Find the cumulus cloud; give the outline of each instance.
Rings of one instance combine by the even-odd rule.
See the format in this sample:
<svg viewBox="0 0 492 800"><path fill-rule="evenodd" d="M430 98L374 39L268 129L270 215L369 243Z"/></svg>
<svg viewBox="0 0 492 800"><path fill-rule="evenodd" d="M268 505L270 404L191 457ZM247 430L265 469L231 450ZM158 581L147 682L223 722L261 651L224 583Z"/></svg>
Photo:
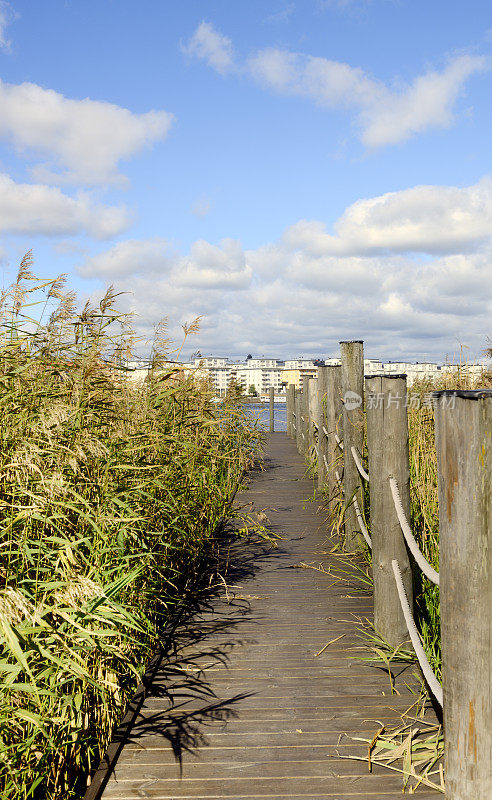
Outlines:
<svg viewBox="0 0 492 800"><path fill-rule="evenodd" d="M221 74L225 74L234 68L234 53L232 43L230 39L224 35L216 31L210 23L202 21L188 43L182 46L183 52L192 57L204 60L212 67Z"/></svg>
<svg viewBox="0 0 492 800"><path fill-rule="evenodd" d="M251 281L252 271L246 263L244 252L239 242L232 239L223 239L218 246L200 239L191 246L189 257L172 253L166 240L157 238L146 240L129 240L118 243L109 250L87 260L80 268L80 274L85 277L98 277L102 280L123 280L131 276L150 278L156 284L160 281L173 286L199 290L240 290L246 288Z"/></svg>
<svg viewBox="0 0 492 800"><path fill-rule="evenodd" d="M142 114L134 114L130 110L107 102L95 101L88 98L81 100L70 99L55 91L30 83L12 85L0 81L0 138L11 142L18 151L29 156L47 158L48 162L35 166L34 179L50 182L69 182L91 185L107 183L118 179L117 167L120 161L128 159L147 146L166 138L174 116L166 111L153 110Z"/></svg>
<svg viewBox="0 0 492 800"><path fill-rule="evenodd" d="M127 211L124 207L109 207L95 203L88 194L80 192L75 198L67 196L59 188L33 184L16 184L9 176L0 174L0 231L11 234L19 234L57 236L75 235L85 233L97 239L109 239L123 232L129 225L131 221Z"/></svg>
<svg viewBox="0 0 492 800"><path fill-rule="evenodd" d="M7 28L14 19L18 16L9 3L4 0L0 0L0 49L6 52L10 52L11 48L11 42L7 37Z"/></svg>
<svg viewBox="0 0 492 800"><path fill-rule="evenodd" d="M368 199L362 199L349 206L334 225L335 235L328 234L324 222L301 220L284 232L284 242L289 248L302 250L314 256L361 254L389 251L397 252L449 253L475 249L492 235L492 180L488 177L471 186L462 188L447 186L418 186Z"/></svg>
<svg viewBox="0 0 492 800"><path fill-rule="evenodd" d="M453 57L442 70L430 70L418 76L408 84L388 85L366 73L359 67L323 57L315 57L278 48L266 48L252 54L238 70L248 74L261 85L280 94L304 97L325 108L344 108L352 112L362 143L370 148L396 144L428 129L448 127L453 121L456 102L470 76L487 68L487 60L481 56L464 54ZM216 31L210 23L201 23L185 51L204 60L222 74L233 68L232 43L228 38Z"/></svg>
<svg viewBox="0 0 492 800"><path fill-rule="evenodd" d="M126 240L87 260L80 270L81 275L116 284L118 291L132 292L124 298L128 309L141 314L140 333L149 332L156 321L168 314L176 339L180 334L179 324L201 314L201 332L195 344L205 352L232 354L255 352L281 357L292 355L330 355L337 352L339 339L363 338L366 342L368 355L390 359L441 359L461 342L470 345L472 353L479 355L491 330L492 298L490 291L490 266L492 255L492 180L485 178L469 188L422 186L359 201L348 207L334 226L335 234L328 234L325 222L304 220L287 229L278 241L267 242L256 249L245 250L236 239L224 239L218 243L196 240L186 255L172 248L164 239Z"/></svg>

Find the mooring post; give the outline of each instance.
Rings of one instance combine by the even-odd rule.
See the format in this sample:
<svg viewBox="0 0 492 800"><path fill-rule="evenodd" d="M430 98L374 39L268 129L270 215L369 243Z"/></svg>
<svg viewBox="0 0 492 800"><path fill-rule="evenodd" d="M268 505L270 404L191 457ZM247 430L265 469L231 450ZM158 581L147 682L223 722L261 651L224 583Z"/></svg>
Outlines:
<svg viewBox="0 0 492 800"><path fill-rule="evenodd" d="M318 395L319 399L318 416L319 435L318 482L319 487L324 487L328 498L329 508L332 508L335 498L339 497L340 489L336 477L337 470L341 478L343 474L343 458L342 451L336 440L343 437L342 429L343 407L341 389L341 366L330 365L318 368Z"/></svg>
<svg viewBox="0 0 492 800"><path fill-rule="evenodd" d="M286 391L286 403L287 425L287 433L289 437L293 438L295 434L294 426L295 422L295 386L292 384L288 384Z"/></svg>
<svg viewBox="0 0 492 800"><path fill-rule="evenodd" d="M317 406L317 378L310 378L307 383L308 395L308 454L310 454L312 450L316 445L317 436L316 429L318 419Z"/></svg>
<svg viewBox="0 0 492 800"><path fill-rule="evenodd" d="M408 640L409 636L399 599L392 566L393 558L398 561L405 589L411 609L413 602L412 571L407 549L395 508L390 486L389 479L394 478L397 484L405 517L410 521L410 486L406 375L388 375L366 377L366 406L371 535L372 543L372 564L374 587L374 625L377 632L394 648Z"/></svg>
<svg viewBox="0 0 492 800"><path fill-rule="evenodd" d="M274 406L275 390L273 386L269 388L269 429L270 433L274 433Z"/></svg>
<svg viewBox="0 0 492 800"><path fill-rule="evenodd" d="M344 478L343 476L344 500L346 505L344 526L346 547L351 550L357 548L363 540L360 534L353 500L356 496L360 509L364 508L361 487L361 480L350 449L354 446L358 454L362 456L364 432L364 408L363 404L364 384L364 373L363 342L359 340L340 342L341 352L341 383L343 410Z"/></svg>
<svg viewBox="0 0 492 800"><path fill-rule="evenodd" d="M441 391L435 393L436 448L438 461L440 594L443 680L446 796L449 800L489 800L492 796L492 469L492 390L476 391Z"/></svg>

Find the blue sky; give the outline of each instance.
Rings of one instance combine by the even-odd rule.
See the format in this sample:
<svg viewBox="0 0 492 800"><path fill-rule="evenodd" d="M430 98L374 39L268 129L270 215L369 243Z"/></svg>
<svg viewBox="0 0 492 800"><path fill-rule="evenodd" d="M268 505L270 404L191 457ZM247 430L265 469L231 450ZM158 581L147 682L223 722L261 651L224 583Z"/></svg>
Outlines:
<svg viewBox="0 0 492 800"><path fill-rule="evenodd" d="M364 338L368 355L391 359L454 358L463 343L471 359L479 356L491 331L492 180L490 174L492 16L489 3L406 0L217 1L99 0L0 1L0 253L5 284L25 251L33 248L37 273L49 277L65 271L82 298L100 293L110 282L124 292L123 307L135 311L137 332L146 337L161 316L168 316L171 333L179 339L181 324L201 315L201 331L185 349L244 357L248 352L286 356L335 354L340 338Z"/></svg>

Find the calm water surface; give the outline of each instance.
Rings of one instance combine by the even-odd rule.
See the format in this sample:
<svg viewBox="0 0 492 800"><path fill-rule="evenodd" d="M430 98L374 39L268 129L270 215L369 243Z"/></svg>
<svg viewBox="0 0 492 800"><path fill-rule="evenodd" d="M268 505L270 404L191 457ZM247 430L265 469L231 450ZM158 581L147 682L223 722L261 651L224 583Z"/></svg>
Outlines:
<svg viewBox="0 0 492 800"><path fill-rule="evenodd" d="M286 403L280 403L278 404L274 404L274 427L275 431L287 431L287 424ZM259 419L262 425L268 428L269 426L269 404L257 403L259 404L251 404L246 407L251 414Z"/></svg>

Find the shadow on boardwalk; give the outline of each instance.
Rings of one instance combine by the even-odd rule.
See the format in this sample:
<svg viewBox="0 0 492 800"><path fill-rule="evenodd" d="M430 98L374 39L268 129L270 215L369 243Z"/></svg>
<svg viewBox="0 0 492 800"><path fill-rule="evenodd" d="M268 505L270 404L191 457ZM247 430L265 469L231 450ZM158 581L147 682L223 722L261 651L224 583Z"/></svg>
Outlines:
<svg viewBox="0 0 492 800"><path fill-rule="evenodd" d="M341 800L394 800L401 795L402 777L377 766L369 773L367 764L350 758L367 755L367 747L353 737L371 738L382 725L398 724L403 712L416 701L417 683L404 665L394 666L391 683L386 672L353 659L362 646L356 632L361 620L371 619L372 603L369 593L356 591L356 569L345 574L345 581L335 578L342 562L332 551L316 503L308 502L314 491L292 442L282 433L270 437L263 470L253 470L238 501L281 537L274 549L258 538L240 539L227 529L217 538L215 559L204 571L204 585L191 606L176 620L148 672L146 683L116 735L87 798L176 800L180 798L232 799L331 798ZM436 797L435 792L417 790L422 799Z"/></svg>

